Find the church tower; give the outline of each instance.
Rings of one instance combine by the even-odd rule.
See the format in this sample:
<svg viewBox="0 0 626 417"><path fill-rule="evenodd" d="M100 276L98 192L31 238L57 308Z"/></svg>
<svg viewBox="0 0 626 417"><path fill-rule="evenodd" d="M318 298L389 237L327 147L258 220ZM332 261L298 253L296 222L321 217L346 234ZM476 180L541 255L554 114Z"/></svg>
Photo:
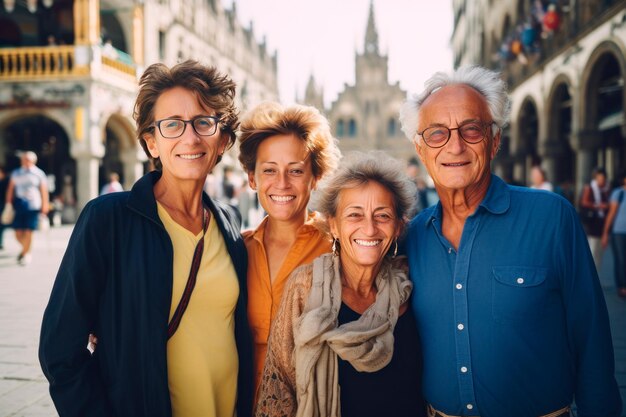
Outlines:
<svg viewBox="0 0 626 417"><path fill-rule="evenodd" d="M374 86L378 84L388 84L388 57L380 54L379 47L378 31L376 27L373 0L370 1L369 13L365 37L363 52L362 54L356 53L356 63L355 67L356 75L356 85L361 84L370 86Z"/></svg>
<svg viewBox="0 0 626 417"><path fill-rule="evenodd" d="M370 0L369 11L363 45L363 51L355 51L355 85L346 85L332 104L328 114L328 118L343 154L353 151L382 150L395 158L406 161L415 158L415 151L412 143L405 138L399 127L398 115L399 109L406 97L406 92L401 89L399 83L390 84L388 80L388 58L386 54L381 54L378 30L376 24L373 0Z"/></svg>
<svg viewBox="0 0 626 417"><path fill-rule="evenodd" d="M320 86L318 86L312 73L311 74L306 87L304 99L304 104L315 107L322 113L325 113L324 105L323 92L323 88Z"/></svg>

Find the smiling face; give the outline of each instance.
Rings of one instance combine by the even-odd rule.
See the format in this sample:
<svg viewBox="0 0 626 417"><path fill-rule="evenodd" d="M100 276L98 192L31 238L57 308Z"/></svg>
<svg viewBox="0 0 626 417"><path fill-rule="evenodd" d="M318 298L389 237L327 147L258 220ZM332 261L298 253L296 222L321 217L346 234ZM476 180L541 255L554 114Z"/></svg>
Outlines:
<svg viewBox="0 0 626 417"><path fill-rule="evenodd" d="M218 128L215 134L211 136L199 136L194 130L191 125L187 124L184 132L180 137L172 139L163 137L156 126L154 132L144 136L150 154L155 158L159 158L162 164L163 178L174 179L178 181L195 181L204 183L207 175L215 166L218 156L224 152L228 138ZM157 99L154 110L155 121L170 118L189 120L199 116L216 116L214 111L201 105L196 97L191 91L181 87L176 87L163 92Z"/></svg>
<svg viewBox="0 0 626 417"><path fill-rule="evenodd" d="M370 181L355 187L343 189L339 194L336 215L328 220L332 235L339 240L341 261L342 267L355 271L379 266L392 244L399 234L401 221L396 214L393 196L390 191L379 183L374 181Z"/></svg>
<svg viewBox="0 0 626 417"><path fill-rule="evenodd" d="M305 222L307 215L307 208L312 190L314 189L317 181L313 175L311 159L305 145L304 141L292 135L277 135L266 138L259 145L257 151L255 171L248 174L251 188L258 191L259 202L272 220L291 222Z"/></svg>
<svg viewBox="0 0 626 417"><path fill-rule="evenodd" d="M421 160L426 167L438 190L463 190L469 187L481 186L490 175L490 163L496 153L500 138L499 133L493 138L491 126L487 131L486 137L480 142L475 144L470 144L464 141L459 135L458 130L452 131L448 142L442 148L431 148L422 141L416 142L416 150ZM451 85L442 88L426 99L419 111L419 133L430 126L445 126L449 128L455 128L470 121L488 124L492 119L484 97L471 87L463 85Z"/></svg>

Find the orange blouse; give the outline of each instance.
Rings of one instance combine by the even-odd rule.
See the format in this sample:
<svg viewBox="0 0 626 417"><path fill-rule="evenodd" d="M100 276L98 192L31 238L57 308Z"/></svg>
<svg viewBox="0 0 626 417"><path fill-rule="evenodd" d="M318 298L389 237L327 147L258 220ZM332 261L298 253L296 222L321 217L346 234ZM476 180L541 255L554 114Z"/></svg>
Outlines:
<svg viewBox="0 0 626 417"><path fill-rule="evenodd" d="M245 244L248 252L248 272L247 277L248 299L248 319L252 332L254 347L255 393L258 389L262 375L271 323L276 315L285 284L293 271L299 266L311 263L314 259L325 253L331 252L331 238L312 224L318 220L315 213L311 213L305 224L298 229L296 239L289 251L272 284L270 280L269 268L263 239L268 217L263 220L256 230L243 232Z"/></svg>

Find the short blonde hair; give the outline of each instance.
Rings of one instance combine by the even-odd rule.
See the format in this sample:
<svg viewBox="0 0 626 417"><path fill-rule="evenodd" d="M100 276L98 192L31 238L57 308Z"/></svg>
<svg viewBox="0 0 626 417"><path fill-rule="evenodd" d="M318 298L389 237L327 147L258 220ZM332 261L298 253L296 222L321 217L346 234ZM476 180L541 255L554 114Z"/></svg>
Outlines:
<svg viewBox="0 0 626 417"><path fill-rule="evenodd" d="M239 159L245 171L254 172L256 164L258 147L267 138L278 135L287 135L292 134L303 141L311 158L313 176L318 179L335 170L341 155L336 143L336 139L331 134L329 124L326 118L315 108L310 106L296 105L285 107L275 102L266 102L259 105L246 114L241 122L239 138Z"/></svg>

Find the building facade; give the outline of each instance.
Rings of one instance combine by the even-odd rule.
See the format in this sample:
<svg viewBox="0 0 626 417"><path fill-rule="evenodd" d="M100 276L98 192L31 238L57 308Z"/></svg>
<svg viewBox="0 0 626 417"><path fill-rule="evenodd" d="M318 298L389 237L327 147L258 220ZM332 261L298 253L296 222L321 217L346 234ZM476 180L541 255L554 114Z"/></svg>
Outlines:
<svg viewBox="0 0 626 417"><path fill-rule="evenodd" d="M626 91L624 84L626 73L626 0L582 0L574 2L559 0L546 1L516 0L453 0L455 28L452 37L455 66L477 64L498 70L509 85L512 101L511 123L505 132L501 149L494 163L494 170L505 178L526 184L531 166L540 164L547 172L549 180L561 186L572 200L576 199L595 166L607 169L609 179L614 179L626 166Z"/></svg>
<svg viewBox="0 0 626 417"><path fill-rule="evenodd" d="M267 50L266 43L257 41L252 27L243 27L238 20L235 2L231 10L225 10L219 0L150 0L136 1L114 0L48 0L41 2L2 2L0 9L0 163L10 169L19 165L15 150L34 150L39 156L38 165L51 176L52 195L79 209L96 196L111 171L119 173L126 190L148 169L147 158L137 140L132 116L138 78L147 65L160 61L172 65L186 59L196 59L205 64L210 64L231 75L238 85L238 106L243 109L264 100L277 100L277 56ZM222 164L235 164L236 156L233 149Z"/></svg>
<svg viewBox="0 0 626 417"><path fill-rule="evenodd" d="M399 82L390 85L388 78L388 56L380 52L378 36L375 20L373 3L370 3L369 13L363 49L362 53L355 52L355 85L345 85L345 89L339 93L338 97L325 111L343 154L353 151L382 150L395 158L405 161L415 160L415 150L411 142L407 141L400 129L398 118L399 109L406 98L406 92L400 88ZM315 80L311 77L306 88L304 102L323 110L323 90L315 84Z"/></svg>

